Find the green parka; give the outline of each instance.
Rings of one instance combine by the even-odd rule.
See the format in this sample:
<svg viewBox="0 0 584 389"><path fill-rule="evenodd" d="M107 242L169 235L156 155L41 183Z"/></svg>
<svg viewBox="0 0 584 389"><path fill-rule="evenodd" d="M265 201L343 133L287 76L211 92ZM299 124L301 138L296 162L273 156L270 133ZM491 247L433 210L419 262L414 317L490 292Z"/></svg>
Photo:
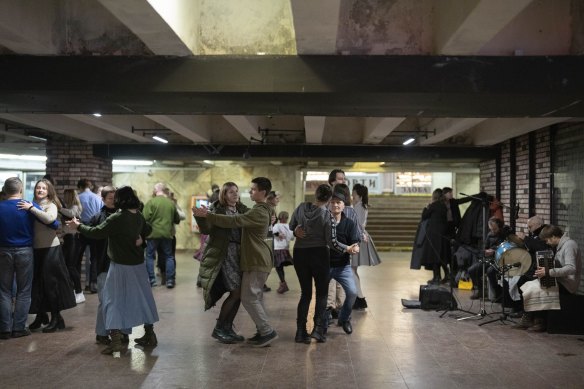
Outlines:
<svg viewBox="0 0 584 389"><path fill-rule="evenodd" d="M223 261L226 259L228 246L231 233L231 228L222 228L216 225L212 225L208 222L207 218L195 217L201 233L209 236L207 242L201 263L199 272L201 279L201 285L204 291L205 311L214 306L217 302L227 290L221 285L223 283L215 284L216 279L220 272ZM216 201L209 207L209 212L224 215L226 214L226 207ZM236 205L237 212L241 214L247 212L249 208L243 204L238 202Z"/></svg>

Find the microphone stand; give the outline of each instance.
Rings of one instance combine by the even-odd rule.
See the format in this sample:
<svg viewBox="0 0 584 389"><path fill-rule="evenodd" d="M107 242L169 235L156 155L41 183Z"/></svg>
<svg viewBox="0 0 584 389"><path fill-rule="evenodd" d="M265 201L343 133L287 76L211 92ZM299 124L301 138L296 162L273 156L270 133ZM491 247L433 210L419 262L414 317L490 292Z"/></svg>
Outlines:
<svg viewBox="0 0 584 389"><path fill-rule="evenodd" d="M482 230L482 246L481 253L479 256L479 261L482 262L482 273L481 277L485 278L484 277L485 271L486 270L484 254L486 250L486 243L487 235L486 231L488 227L487 218L487 213L488 201L486 197L484 199L479 197L471 196L460 192L461 195L477 200L481 201L482 207L482 217L483 221ZM484 286L484 281L480 284L482 284L483 291L481 299L479 301L479 312L475 315L459 318L456 320L461 321L474 318L480 318L479 320L483 319L487 314L485 307L486 307L485 299Z"/></svg>
<svg viewBox="0 0 584 389"><path fill-rule="evenodd" d="M505 308L505 285L504 281L505 279L504 274L514 267L518 267L517 265L521 266L521 262L517 264L504 265L499 268L500 277L502 286L502 298L501 302L502 306L502 310L499 318L484 322L478 325L481 326L491 323L499 321L504 324L506 324L506 322L515 323L513 320L508 319L508 314Z"/></svg>

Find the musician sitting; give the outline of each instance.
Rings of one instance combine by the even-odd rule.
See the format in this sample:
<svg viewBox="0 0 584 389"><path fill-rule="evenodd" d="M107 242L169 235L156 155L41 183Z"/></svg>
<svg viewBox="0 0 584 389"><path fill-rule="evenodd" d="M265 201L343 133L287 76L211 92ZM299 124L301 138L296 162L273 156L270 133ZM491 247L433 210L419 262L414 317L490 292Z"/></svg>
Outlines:
<svg viewBox="0 0 584 389"><path fill-rule="evenodd" d="M524 293L525 307L525 321L523 317L521 322L533 320L533 325L527 328L532 331L546 331L545 317L546 317L545 311L549 309L559 309L559 294L573 294L577 292L580 281L581 269L581 255L577 243L573 240L558 227L551 225L543 228L539 236L543 240L552 247L556 248L556 252L554 258L554 268L550 268L538 266L535 271L535 277L541 280L544 277L551 277L558 281L559 293L555 302L550 303L551 294L546 295L544 299L536 300L542 296L535 294L533 295ZM522 288L523 291L532 286L541 286L539 280L527 282Z"/></svg>
<svg viewBox="0 0 584 389"><path fill-rule="evenodd" d="M494 257L497 248L507 237L511 232L510 227L504 225L502 220L494 217L493 217L488 220L489 233L486 240L484 256L486 260ZM468 270L468 272L473 282L474 290L471 299L479 299L483 297L483 272L482 274L483 265L480 261L473 264ZM490 263L486 263L485 267L490 286L497 292L499 292L500 288L498 284L498 273L496 268L490 265ZM496 296L496 299L501 296Z"/></svg>
<svg viewBox="0 0 584 389"><path fill-rule="evenodd" d="M513 301L512 303L513 313L509 316L514 317L520 317L523 312L523 297L520 289L523 284L534 279L536 267L536 252L539 251L551 250L551 248L539 235L546 225L542 217L535 215L527 220L527 225L528 233L526 236L523 232L518 232L514 240L513 236L509 236L509 239L520 247L524 247L529 252L531 259L531 266L519 279L516 284L518 293L520 297L520 301ZM516 326L523 327L533 325L531 321L524 323L520 323Z"/></svg>

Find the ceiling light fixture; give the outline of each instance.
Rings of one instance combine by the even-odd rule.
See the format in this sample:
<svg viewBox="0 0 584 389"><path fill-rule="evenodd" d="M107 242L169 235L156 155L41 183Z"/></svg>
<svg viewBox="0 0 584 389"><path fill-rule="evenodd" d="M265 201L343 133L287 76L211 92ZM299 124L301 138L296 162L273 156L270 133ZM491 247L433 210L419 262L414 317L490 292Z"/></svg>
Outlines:
<svg viewBox="0 0 584 389"><path fill-rule="evenodd" d="M28 135L28 137L33 139L45 142L48 140L45 138L33 135Z"/></svg>
<svg viewBox="0 0 584 389"><path fill-rule="evenodd" d="M410 137L402 143L404 144L402 145L408 145L414 142L415 140L415 138L411 137Z"/></svg>
<svg viewBox="0 0 584 389"><path fill-rule="evenodd" d="M98 113L93 113L92 115L95 117L102 117L102 114Z"/></svg>
<svg viewBox="0 0 584 389"><path fill-rule="evenodd" d="M154 135L156 136L152 136L152 140L153 139L161 143L167 144L168 142L169 141L161 137Z"/></svg>
<svg viewBox="0 0 584 389"><path fill-rule="evenodd" d="M117 166L152 166L154 162L155 161L141 160L119 160L115 159L113 160L112 161L112 165Z"/></svg>

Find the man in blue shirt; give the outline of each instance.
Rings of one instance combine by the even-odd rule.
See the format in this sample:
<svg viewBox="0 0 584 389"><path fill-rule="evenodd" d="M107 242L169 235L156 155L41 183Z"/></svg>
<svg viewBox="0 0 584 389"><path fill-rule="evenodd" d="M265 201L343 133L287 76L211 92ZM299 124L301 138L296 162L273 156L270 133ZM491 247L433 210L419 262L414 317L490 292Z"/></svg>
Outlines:
<svg viewBox="0 0 584 389"><path fill-rule="evenodd" d="M0 339L15 338L30 335L30 331L25 327L31 302L31 292L33 273L33 237L35 217L31 213L17 208L17 203L22 199L23 185L20 179L15 176L6 180L2 189L6 196L6 200L0 202ZM16 281L16 296L14 310L12 315L12 293L14 281Z"/></svg>
<svg viewBox="0 0 584 389"><path fill-rule="evenodd" d="M92 184L90 180L86 179L80 179L77 184L79 192L79 198L82 208L82 212L80 216L80 220L82 224L89 225L92 217L100 212L103 205L103 202L100 197L91 191ZM86 264L90 266L90 270L86 272L86 279L87 281L86 290L92 293L97 293L96 249L89 238L79 235L78 254L78 266L80 266L87 246L90 248L90 254L89 258L86 258Z"/></svg>

